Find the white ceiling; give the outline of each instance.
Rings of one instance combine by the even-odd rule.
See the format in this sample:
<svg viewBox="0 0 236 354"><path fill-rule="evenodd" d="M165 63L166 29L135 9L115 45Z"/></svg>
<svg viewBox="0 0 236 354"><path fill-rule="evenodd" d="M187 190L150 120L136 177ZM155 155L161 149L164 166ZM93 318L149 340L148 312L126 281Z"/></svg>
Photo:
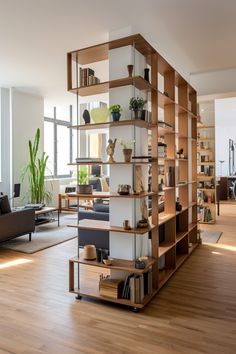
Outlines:
<svg viewBox="0 0 236 354"><path fill-rule="evenodd" d="M98 43L108 40L108 32L116 29L131 26L140 33L173 65L185 75L191 72L198 72L236 67L236 48L235 44L236 24L236 0L97 0L0 0L0 85L6 87L11 86L18 87L27 91L40 94L49 99L53 99L66 92L66 52Z"/></svg>

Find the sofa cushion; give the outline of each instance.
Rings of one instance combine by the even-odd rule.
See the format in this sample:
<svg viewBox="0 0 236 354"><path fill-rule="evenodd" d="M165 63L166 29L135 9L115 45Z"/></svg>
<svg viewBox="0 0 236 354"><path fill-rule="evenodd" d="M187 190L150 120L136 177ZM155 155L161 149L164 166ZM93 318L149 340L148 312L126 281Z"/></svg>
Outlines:
<svg viewBox="0 0 236 354"><path fill-rule="evenodd" d="M11 212L11 209L8 197L7 195L2 195L4 196L0 196L0 213L2 214L6 214Z"/></svg>
<svg viewBox="0 0 236 354"><path fill-rule="evenodd" d="M109 213L109 206L108 204L98 203L94 203L93 208L94 211L98 212L102 212Z"/></svg>

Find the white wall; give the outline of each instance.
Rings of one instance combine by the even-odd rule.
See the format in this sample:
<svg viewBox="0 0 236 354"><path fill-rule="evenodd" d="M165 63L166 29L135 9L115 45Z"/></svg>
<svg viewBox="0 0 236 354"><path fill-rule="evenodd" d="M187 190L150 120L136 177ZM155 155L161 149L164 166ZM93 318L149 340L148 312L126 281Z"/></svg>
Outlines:
<svg viewBox="0 0 236 354"><path fill-rule="evenodd" d="M9 89L1 88L0 91L0 115L1 131L0 129L1 135L0 139L1 145L1 151L0 155L1 161L1 170L0 187L0 191L6 194L10 195L10 140L11 142L10 133L10 96Z"/></svg>
<svg viewBox="0 0 236 354"><path fill-rule="evenodd" d="M40 128L41 132L40 150L42 151L43 143L44 114L44 102L42 97L25 93L20 91L16 89L11 89L12 117L12 152L13 174L13 183L19 183L21 178L22 170L28 160L28 139L34 139L35 133L37 128ZM21 198L25 195L28 189L27 184L27 180L26 178L21 186ZM22 200L15 200L15 204L22 204Z"/></svg>
<svg viewBox="0 0 236 354"><path fill-rule="evenodd" d="M228 149L229 139L233 139L236 144L236 97L232 98L220 99L215 100L215 113L216 135L216 174L221 176L221 170L219 160L226 161L222 165L222 176L229 176L229 151ZM236 157L236 150L235 155Z"/></svg>
<svg viewBox="0 0 236 354"><path fill-rule="evenodd" d="M193 87L197 90L198 95L207 95L227 93L232 92L236 92L236 68L232 69L229 69L202 73L190 74L190 82Z"/></svg>

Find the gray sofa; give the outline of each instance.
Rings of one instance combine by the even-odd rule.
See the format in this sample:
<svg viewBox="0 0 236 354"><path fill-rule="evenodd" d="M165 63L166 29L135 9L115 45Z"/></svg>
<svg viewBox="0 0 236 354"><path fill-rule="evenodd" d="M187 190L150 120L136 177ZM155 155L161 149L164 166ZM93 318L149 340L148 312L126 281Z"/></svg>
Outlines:
<svg viewBox="0 0 236 354"><path fill-rule="evenodd" d="M109 249L109 232L105 231L83 230L79 230L79 247L82 247L87 244L93 244L97 247L95 248ZM79 220L85 219L100 220L109 221L109 206L103 206L100 208L98 207L97 209L93 210L88 210L80 209L79 212Z"/></svg>
<svg viewBox="0 0 236 354"><path fill-rule="evenodd" d="M32 209L23 209L21 210L13 211L6 213L0 215L0 242L6 241L16 237L21 236L27 234L29 234L29 241L31 241L31 234L35 229L35 211Z"/></svg>

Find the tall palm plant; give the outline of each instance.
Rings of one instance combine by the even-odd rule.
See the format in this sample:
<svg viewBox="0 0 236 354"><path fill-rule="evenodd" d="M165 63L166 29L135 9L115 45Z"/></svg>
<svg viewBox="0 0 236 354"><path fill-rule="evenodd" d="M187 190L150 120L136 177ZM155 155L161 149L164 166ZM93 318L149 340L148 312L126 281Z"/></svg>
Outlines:
<svg viewBox="0 0 236 354"><path fill-rule="evenodd" d="M29 161L23 171L22 178L23 180L27 174L28 178L29 184L29 198L31 203L42 203L46 202L46 203L50 202L52 194L50 191L46 190L45 183L45 173L47 161L49 156L43 151L41 158L38 157L39 144L40 140L40 129L38 128L35 135L33 144L30 139L28 143L29 151Z"/></svg>

